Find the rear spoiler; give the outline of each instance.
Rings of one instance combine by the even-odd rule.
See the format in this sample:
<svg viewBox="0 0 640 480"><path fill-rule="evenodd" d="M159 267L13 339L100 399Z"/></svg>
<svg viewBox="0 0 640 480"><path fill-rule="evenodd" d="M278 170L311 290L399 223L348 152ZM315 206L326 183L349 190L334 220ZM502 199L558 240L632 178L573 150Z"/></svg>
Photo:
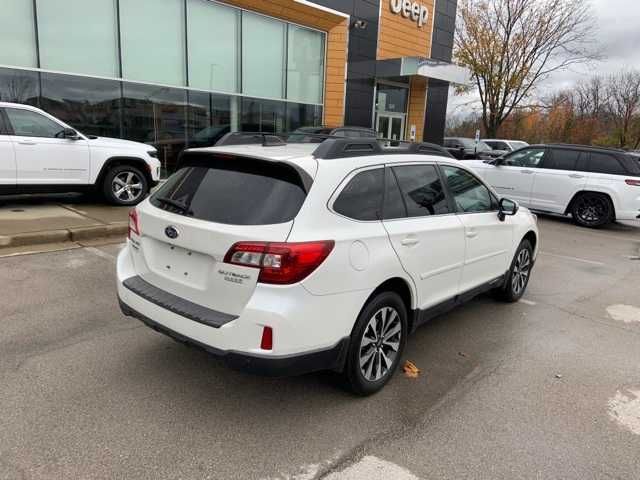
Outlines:
<svg viewBox="0 0 640 480"><path fill-rule="evenodd" d="M287 171L296 175L299 182L303 187L306 193L308 193L313 183L313 178L302 168L291 162L277 160L273 160L228 152L191 150L182 150L178 157L177 164L177 169L188 167L206 166L211 166L211 163L220 161L237 162L234 166L239 169L264 165L265 169L269 166L269 168L275 168L285 175Z"/></svg>

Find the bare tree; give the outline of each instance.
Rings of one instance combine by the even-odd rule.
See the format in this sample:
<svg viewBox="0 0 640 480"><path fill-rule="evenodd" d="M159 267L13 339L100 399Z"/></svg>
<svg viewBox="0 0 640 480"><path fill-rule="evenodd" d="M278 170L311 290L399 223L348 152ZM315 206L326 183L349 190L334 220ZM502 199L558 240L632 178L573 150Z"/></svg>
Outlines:
<svg viewBox="0 0 640 480"><path fill-rule="evenodd" d="M616 128L616 135L620 148L625 148L632 141L635 149L640 141L640 132L637 132L638 117L640 114L640 72L636 71L624 71L610 77L607 82L608 108L611 118Z"/></svg>
<svg viewBox="0 0 640 480"><path fill-rule="evenodd" d="M455 41L455 59L470 69L479 93L482 106L482 120L488 136L496 136L501 125L522 102L531 95L535 87L552 73L596 58L592 41L594 24L588 0L459 0L459 15Z"/></svg>
<svg viewBox="0 0 640 480"><path fill-rule="evenodd" d="M601 76L597 75L585 81L579 82L575 88L576 104L577 113L582 117L587 117L598 118L605 112L608 101L607 96L605 81Z"/></svg>

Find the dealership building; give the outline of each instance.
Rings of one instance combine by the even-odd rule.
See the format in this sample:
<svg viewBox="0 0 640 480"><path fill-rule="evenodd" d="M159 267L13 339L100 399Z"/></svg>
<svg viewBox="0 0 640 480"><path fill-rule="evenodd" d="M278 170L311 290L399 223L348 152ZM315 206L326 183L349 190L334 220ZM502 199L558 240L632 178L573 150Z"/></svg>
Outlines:
<svg viewBox="0 0 640 480"><path fill-rule="evenodd" d="M333 126L348 125L374 128L383 138L441 142L444 130L449 82L465 82L465 71L451 64L457 0L227 0L4 0L0 22L0 101L20 102L38 106L87 134L122 138L154 144L169 171L182 148L209 144L228 131L287 132L303 126Z"/></svg>

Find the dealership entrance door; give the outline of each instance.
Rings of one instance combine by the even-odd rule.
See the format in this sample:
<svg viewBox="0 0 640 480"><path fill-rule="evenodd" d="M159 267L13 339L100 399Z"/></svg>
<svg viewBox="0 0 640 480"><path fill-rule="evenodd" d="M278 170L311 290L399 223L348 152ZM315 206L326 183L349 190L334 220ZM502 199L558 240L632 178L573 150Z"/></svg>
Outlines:
<svg viewBox="0 0 640 480"><path fill-rule="evenodd" d="M376 88L375 122L374 124L378 137L394 140L404 140L407 115L407 106L409 94L409 90L408 85L395 82L378 82Z"/></svg>
<svg viewBox="0 0 640 480"><path fill-rule="evenodd" d="M404 131L405 115L399 114L379 113L377 116L376 132L380 138L395 140L402 140L404 135Z"/></svg>

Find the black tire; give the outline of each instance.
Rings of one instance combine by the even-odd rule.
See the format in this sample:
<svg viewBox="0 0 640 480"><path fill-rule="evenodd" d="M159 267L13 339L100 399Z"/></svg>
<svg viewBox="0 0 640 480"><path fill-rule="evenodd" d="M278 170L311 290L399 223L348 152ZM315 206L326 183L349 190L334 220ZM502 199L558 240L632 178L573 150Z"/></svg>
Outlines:
<svg viewBox="0 0 640 480"><path fill-rule="evenodd" d="M520 244L516 251L503 286L495 292L499 299L506 302L517 302L522 297L526 290L530 278L533 265L533 249L529 240L524 239Z"/></svg>
<svg viewBox="0 0 640 480"><path fill-rule="evenodd" d="M575 198L572 204L571 212L574 222L580 226L590 228L599 228L612 222L614 218L614 209L611 200L607 195L596 193L582 193Z"/></svg>
<svg viewBox="0 0 640 480"><path fill-rule="evenodd" d="M129 165L118 165L108 171L104 177L102 188L103 194L106 200L110 203L121 206L130 206L137 205L145 198L149 191L149 185L146 176L136 167Z"/></svg>
<svg viewBox="0 0 640 480"><path fill-rule="evenodd" d="M392 376L399 365L408 335L407 309L400 296L393 292L382 292L371 299L365 306L359 315L351 335L345 368L343 373L348 389L354 393L363 396L370 395L382 389ZM378 318L375 324L379 327L377 333L370 323L374 321L374 317ZM368 360L361 369L361 361L369 355ZM399 326L399 332L390 334ZM392 349L395 344L398 350ZM379 337L385 338L383 342ZM368 341L368 345L363 346Z"/></svg>

